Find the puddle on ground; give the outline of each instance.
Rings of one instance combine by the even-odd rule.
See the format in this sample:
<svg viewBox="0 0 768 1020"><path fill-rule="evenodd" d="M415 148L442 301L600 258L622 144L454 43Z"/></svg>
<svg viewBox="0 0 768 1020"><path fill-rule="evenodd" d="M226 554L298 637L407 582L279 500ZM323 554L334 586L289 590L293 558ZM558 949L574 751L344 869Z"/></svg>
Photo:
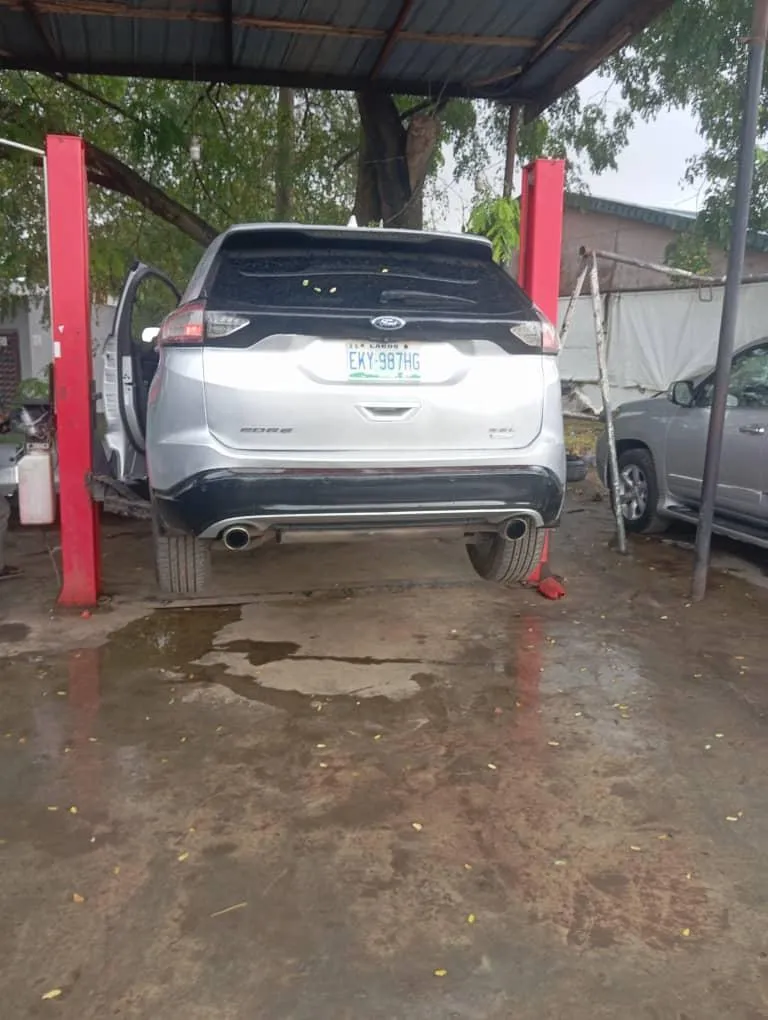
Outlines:
<svg viewBox="0 0 768 1020"><path fill-rule="evenodd" d="M25 624L19 623L7 623L5 624L0 624L0 643L6 642L10 643L21 642L27 638L30 632L30 627Z"/></svg>
<svg viewBox="0 0 768 1020"><path fill-rule="evenodd" d="M170 671L187 671L190 663L198 659L211 649L214 637L222 628L240 619L240 609L236 607L219 608L160 610L140 619L111 635L104 648L103 664L105 669L115 665L122 670L141 669L162 669Z"/></svg>

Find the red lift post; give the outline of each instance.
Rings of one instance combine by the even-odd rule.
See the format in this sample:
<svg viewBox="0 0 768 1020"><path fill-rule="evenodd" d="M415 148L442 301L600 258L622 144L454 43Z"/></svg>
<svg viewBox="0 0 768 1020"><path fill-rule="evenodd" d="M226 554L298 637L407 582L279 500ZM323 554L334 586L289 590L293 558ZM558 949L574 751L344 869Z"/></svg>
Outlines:
<svg viewBox="0 0 768 1020"><path fill-rule="evenodd" d="M77 137L50 135L46 143L46 177L55 406L59 477L62 565L63 580L58 604L70 607L94 606L100 593L99 514L86 482L93 464L92 353L91 349L87 185L84 141ZM557 323L564 196L564 161L540 159L523 170L519 282L537 305L553 322ZM545 583L554 581L548 571L548 540L541 563L529 580L551 598L565 593L545 590Z"/></svg>
<svg viewBox="0 0 768 1020"><path fill-rule="evenodd" d="M92 364L90 311L87 184L84 141L77 137L49 135L46 140L45 174L46 178L51 330L53 342L54 392L59 478L59 508L61 535L62 585L58 601L61 606L82 607L95 605L99 595L100 580L99 524L97 508L90 495L86 479L92 469Z"/></svg>
<svg viewBox="0 0 768 1020"><path fill-rule="evenodd" d="M557 326L564 209L565 165L563 160L540 159L524 168L522 183L519 270L518 277L519 283L549 320ZM556 600L565 596L565 590L549 570L549 553L550 537L547 533L541 562L528 580L545 597Z"/></svg>

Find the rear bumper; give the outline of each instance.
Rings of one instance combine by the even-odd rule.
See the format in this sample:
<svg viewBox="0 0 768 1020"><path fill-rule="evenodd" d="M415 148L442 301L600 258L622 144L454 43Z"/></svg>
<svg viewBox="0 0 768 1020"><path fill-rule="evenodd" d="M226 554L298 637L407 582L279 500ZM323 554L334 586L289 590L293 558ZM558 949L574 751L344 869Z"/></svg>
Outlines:
<svg viewBox="0 0 768 1020"><path fill-rule="evenodd" d="M368 470L279 472L219 471L204 472L189 479L167 492L155 491L152 495L163 524L168 530L194 534L205 539L217 539L226 528L244 523L258 529L302 527L363 529L373 527L473 526L496 525L517 514L529 517L539 526L554 527L559 521L563 499L563 485L556 475L546 468L515 467L500 469L460 469Z"/></svg>

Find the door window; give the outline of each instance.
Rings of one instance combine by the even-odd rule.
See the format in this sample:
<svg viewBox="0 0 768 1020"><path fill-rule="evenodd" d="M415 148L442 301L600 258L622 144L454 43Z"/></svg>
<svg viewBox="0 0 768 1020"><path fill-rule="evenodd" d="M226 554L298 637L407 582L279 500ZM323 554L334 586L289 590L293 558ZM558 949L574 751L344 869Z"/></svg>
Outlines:
<svg viewBox="0 0 768 1020"><path fill-rule="evenodd" d="M729 385L728 406L733 408L752 409L768 409L768 343L750 349L739 354L733 361ZM711 407L714 388L714 376L701 387L697 396L696 405L702 407Z"/></svg>
<svg viewBox="0 0 768 1020"><path fill-rule="evenodd" d="M130 311L130 329L131 341L141 347L146 347L142 340L143 329L150 327L159 327L166 316L177 307L178 299L177 294L164 279L156 275L145 275L138 284Z"/></svg>

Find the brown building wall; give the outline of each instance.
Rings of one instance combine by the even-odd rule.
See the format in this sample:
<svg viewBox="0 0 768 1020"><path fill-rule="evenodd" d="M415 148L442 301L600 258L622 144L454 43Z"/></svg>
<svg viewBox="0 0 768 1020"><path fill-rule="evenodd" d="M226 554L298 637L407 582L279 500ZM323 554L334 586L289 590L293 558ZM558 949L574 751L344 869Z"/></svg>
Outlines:
<svg viewBox="0 0 768 1020"><path fill-rule="evenodd" d="M668 229L612 215L565 208L561 279L561 295L571 295L582 263L579 254L580 247L615 252L658 263L663 263L667 245L681 235ZM647 270L603 262L600 266L601 291L669 288L668 278ZM768 253L747 251L745 275L768 274ZM714 275L724 275L728 258L723 250L714 248L710 251Z"/></svg>

